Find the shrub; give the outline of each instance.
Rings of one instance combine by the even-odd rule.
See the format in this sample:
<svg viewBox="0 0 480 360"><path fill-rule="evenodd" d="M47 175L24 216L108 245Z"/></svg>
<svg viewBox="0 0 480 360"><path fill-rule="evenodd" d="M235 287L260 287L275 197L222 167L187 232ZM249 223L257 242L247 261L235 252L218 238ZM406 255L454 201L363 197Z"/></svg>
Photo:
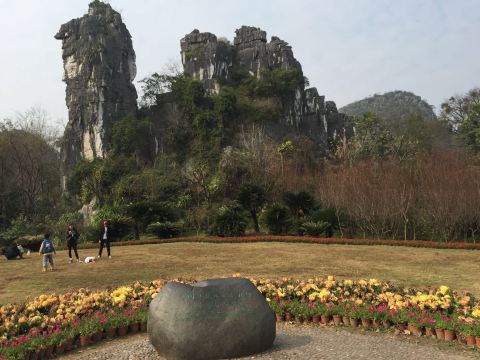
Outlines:
<svg viewBox="0 0 480 360"><path fill-rule="evenodd" d="M132 218L125 216L120 214L118 210L114 208L107 207L99 210L96 215L92 219L92 227L96 230L96 234L92 232L90 236L93 236L92 241L97 241L100 236L103 226L103 220L108 220L111 228L111 235L113 241L118 240L122 240L133 239L133 222Z"/></svg>
<svg viewBox="0 0 480 360"><path fill-rule="evenodd" d="M306 234L312 236L319 236L328 229L330 225L328 222L322 221L314 222L316 221L305 221L301 226L302 231Z"/></svg>
<svg viewBox="0 0 480 360"><path fill-rule="evenodd" d="M338 220L334 208L324 208L313 211L308 217L307 220L311 222L324 222L329 225L325 228L325 237L332 237L334 229L338 229Z"/></svg>
<svg viewBox="0 0 480 360"><path fill-rule="evenodd" d="M289 209L283 205L279 204L273 204L266 209L264 216L264 222L266 226L271 234L284 234L288 232L291 228L293 223L291 217L289 213Z"/></svg>
<svg viewBox="0 0 480 360"><path fill-rule="evenodd" d="M215 217L213 224L209 230L211 235L224 236L239 236L244 235L248 222L248 216L243 208L238 201L234 201L230 203L219 208L218 212Z"/></svg>
<svg viewBox="0 0 480 360"><path fill-rule="evenodd" d="M167 221L165 222L158 222L150 224L147 228L147 232L153 234L159 238L170 238L178 236L182 232L183 228L183 222L173 222Z"/></svg>

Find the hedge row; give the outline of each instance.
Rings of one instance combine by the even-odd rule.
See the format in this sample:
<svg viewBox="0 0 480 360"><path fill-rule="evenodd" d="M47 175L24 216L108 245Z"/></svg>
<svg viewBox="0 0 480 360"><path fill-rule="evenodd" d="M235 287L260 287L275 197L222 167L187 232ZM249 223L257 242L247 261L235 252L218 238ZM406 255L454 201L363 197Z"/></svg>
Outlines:
<svg viewBox="0 0 480 360"><path fill-rule="evenodd" d="M449 249L480 250L480 243L448 242L444 242L420 240L387 240L365 239L326 238L301 236L258 235L260 236L226 237L201 237L195 236L164 239L133 240L127 241L115 242L113 246L124 246L186 242L193 243L244 243L267 242L296 243L319 244L361 245L372 246L378 245L387 246L400 246L422 248ZM98 247L98 243L85 243L79 244L79 248L89 249Z"/></svg>

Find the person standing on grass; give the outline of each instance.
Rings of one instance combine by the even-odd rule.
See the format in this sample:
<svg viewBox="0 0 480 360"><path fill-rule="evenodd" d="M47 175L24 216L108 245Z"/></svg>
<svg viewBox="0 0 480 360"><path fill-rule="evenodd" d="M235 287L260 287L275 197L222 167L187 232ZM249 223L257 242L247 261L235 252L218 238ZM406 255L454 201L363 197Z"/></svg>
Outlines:
<svg viewBox="0 0 480 360"><path fill-rule="evenodd" d="M50 238L50 235L51 234L47 233L44 235L44 239L41 244L39 251L39 253L43 258L42 260L43 272L46 272L49 266L52 271L54 270L53 255L57 253L56 252L54 248L53 242Z"/></svg>
<svg viewBox="0 0 480 360"><path fill-rule="evenodd" d="M102 257L102 252L104 247L106 245L108 258L111 258L110 246L111 234L110 236L111 230L109 226L108 220L104 220L103 223L103 227L100 236L100 242L99 240L100 246L99 253L97 257L100 258Z"/></svg>
<svg viewBox="0 0 480 360"><path fill-rule="evenodd" d="M77 262L81 262L80 261L77 249L77 243L79 236L79 234L73 224L69 224L67 230L67 242L69 261L71 263L73 262L72 253L72 249L73 249Z"/></svg>

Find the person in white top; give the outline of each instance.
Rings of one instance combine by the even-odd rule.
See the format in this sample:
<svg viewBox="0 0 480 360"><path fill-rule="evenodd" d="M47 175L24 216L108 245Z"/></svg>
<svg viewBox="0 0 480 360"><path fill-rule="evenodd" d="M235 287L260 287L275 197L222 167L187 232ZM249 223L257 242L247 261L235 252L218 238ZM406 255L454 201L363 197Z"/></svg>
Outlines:
<svg viewBox="0 0 480 360"><path fill-rule="evenodd" d="M102 255L103 249L106 245L108 258L111 258L110 243L110 230L109 224L107 220L103 220L103 228L101 233L99 242L100 244L99 252L97 257L101 259Z"/></svg>

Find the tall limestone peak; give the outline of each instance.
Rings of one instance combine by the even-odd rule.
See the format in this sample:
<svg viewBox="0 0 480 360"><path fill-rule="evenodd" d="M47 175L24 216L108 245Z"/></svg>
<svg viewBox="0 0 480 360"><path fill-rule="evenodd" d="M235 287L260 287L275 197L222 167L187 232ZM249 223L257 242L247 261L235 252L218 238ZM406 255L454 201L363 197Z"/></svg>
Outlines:
<svg viewBox="0 0 480 360"><path fill-rule="evenodd" d="M135 54L133 48L130 34L122 20L121 15L108 4L96 0L90 3L88 11L83 17L72 20L62 25L55 38L62 41L64 72L64 80L66 84L66 103L68 108L69 120L64 135L64 143L62 149L62 155L66 172L82 159L91 159L104 156L108 148L110 132L113 123L128 114L137 111L137 95L136 90L132 82L136 75Z"/></svg>

